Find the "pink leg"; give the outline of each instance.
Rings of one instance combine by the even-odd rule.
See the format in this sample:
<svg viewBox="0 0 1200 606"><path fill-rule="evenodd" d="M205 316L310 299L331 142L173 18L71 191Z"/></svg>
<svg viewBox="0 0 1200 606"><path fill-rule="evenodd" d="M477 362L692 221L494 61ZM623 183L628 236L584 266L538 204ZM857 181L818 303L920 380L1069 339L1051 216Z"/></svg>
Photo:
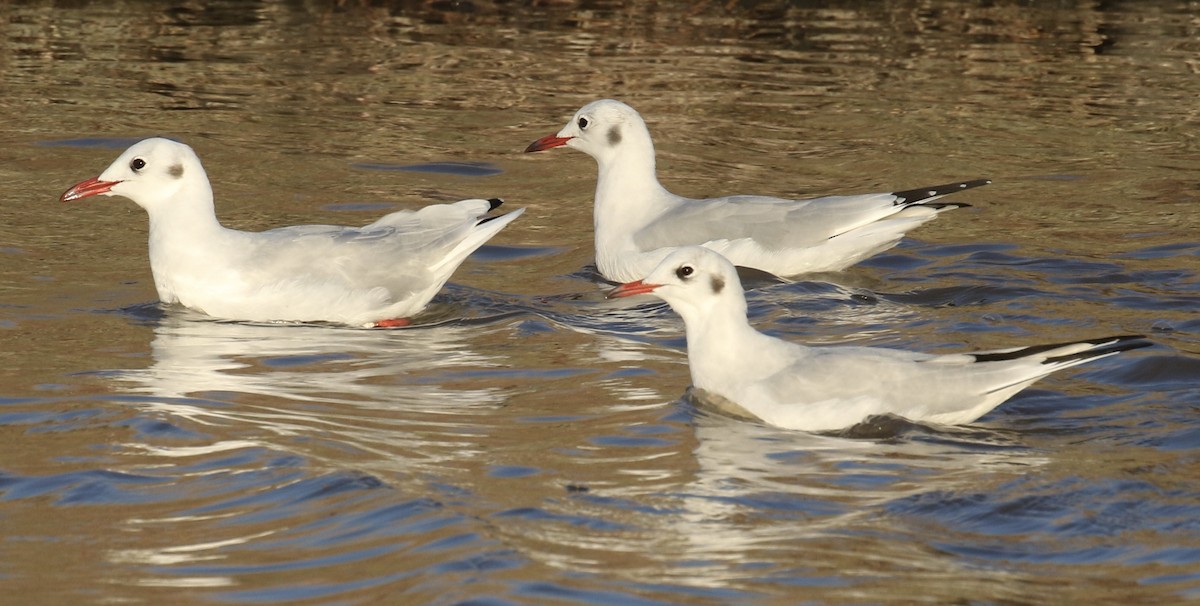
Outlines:
<svg viewBox="0 0 1200 606"><path fill-rule="evenodd" d="M404 318L396 318L392 319L386 319L373 322L373 327L380 328L391 328L402 327L411 325L411 320Z"/></svg>

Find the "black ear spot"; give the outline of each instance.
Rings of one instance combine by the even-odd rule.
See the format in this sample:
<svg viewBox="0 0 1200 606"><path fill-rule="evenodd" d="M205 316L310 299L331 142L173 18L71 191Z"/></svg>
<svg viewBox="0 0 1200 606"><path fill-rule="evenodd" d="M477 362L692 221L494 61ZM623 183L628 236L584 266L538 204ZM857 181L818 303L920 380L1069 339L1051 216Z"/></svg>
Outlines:
<svg viewBox="0 0 1200 606"><path fill-rule="evenodd" d="M719 294L723 289L725 285L724 281L721 277L717 276L713 276L711 280L711 286L714 294Z"/></svg>
<svg viewBox="0 0 1200 606"><path fill-rule="evenodd" d="M616 145L620 143L622 139L622 135L618 126L614 126L610 128L607 134L607 139L610 145Z"/></svg>
<svg viewBox="0 0 1200 606"><path fill-rule="evenodd" d="M168 170L169 175L175 178L180 178L184 172L184 168L182 164L176 164L171 166Z"/></svg>

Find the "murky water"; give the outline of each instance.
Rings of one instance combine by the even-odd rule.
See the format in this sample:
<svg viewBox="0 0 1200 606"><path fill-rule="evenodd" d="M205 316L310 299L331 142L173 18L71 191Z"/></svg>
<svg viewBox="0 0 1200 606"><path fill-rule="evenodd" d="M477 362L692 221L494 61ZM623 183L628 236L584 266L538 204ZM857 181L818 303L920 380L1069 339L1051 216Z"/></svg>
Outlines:
<svg viewBox="0 0 1200 606"><path fill-rule="evenodd" d="M798 602L1161 603L1200 598L1200 235L1200 28L1194 3L810 3L168 2L58 3L42 0L1 6L0 273L0 590L17 603L791 604ZM943 352L1125 333L1147 333L1158 345L1044 379L971 427L952 429L882 422L839 437L783 431L694 409L685 396L688 379L680 321L661 304L606 302L590 274L592 159L569 150L521 155L529 141L558 130L577 107L598 97L619 97L643 111L657 140L663 183L680 193L854 194L990 176L996 183L961 197L973 204L918 230L898 248L849 271L788 284L760 284L749 294L753 322L772 333L807 342L877 344ZM55 197L74 182L98 174L128 143L147 135L171 135L195 146L213 180L222 221L245 230L299 223L365 223L386 210L466 197L499 196L529 211L464 266L416 330L380 331L220 322L154 303L142 210L120 198L61 206Z"/></svg>

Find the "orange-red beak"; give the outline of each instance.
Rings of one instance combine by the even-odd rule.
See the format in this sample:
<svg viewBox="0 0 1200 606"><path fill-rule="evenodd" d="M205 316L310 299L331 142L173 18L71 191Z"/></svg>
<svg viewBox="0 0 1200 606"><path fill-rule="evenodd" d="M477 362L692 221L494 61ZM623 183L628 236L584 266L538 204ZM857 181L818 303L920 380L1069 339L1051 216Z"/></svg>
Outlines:
<svg viewBox="0 0 1200 606"><path fill-rule="evenodd" d="M532 143L525 149L525 153L529 153L542 151L565 145L572 137L559 137L554 135L550 135L537 140Z"/></svg>
<svg viewBox="0 0 1200 606"><path fill-rule="evenodd" d="M121 181L101 181L97 178L92 178L74 185L60 196L60 202L69 202L92 196L106 193L110 191L113 186L117 185Z"/></svg>
<svg viewBox="0 0 1200 606"><path fill-rule="evenodd" d="M605 297L609 299L618 298L650 293L661 286L661 284L650 284L638 279L638 281L624 283L611 290Z"/></svg>

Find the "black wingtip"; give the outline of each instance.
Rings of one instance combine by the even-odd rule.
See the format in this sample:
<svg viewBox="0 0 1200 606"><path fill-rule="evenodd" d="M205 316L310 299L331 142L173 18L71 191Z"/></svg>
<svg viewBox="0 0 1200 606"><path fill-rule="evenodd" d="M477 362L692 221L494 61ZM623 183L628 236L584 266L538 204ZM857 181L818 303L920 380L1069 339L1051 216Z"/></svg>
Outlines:
<svg viewBox="0 0 1200 606"><path fill-rule="evenodd" d="M499 198L492 198L487 200L490 205L489 212L501 206L505 202Z"/></svg>
<svg viewBox="0 0 1200 606"><path fill-rule="evenodd" d="M1122 335L1105 338L1083 341L1101 346L1094 349L1067 355L1051 357L1044 360L1042 364L1049 364L1065 362L1082 359L1089 359L1105 355L1147 347L1154 344L1146 339L1144 335Z"/></svg>
<svg viewBox="0 0 1200 606"><path fill-rule="evenodd" d="M919 188L891 193L898 198L893 204L902 205L919 204L926 200L930 200L942 196L990 184L991 179L979 179L975 180Z"/></svg>
<svg viewBox="0 0 1200 606"><path fill-rule="evenodd" d="M1049 357L1041 361L1045 364L1051 364L1081 359L1088 359L1108 354L1151 346L1153 344L1143 335L1119 335L1093 339L1032 346L1010 351L980 354L973 354L976 362L990 362L1012 360L1030 356L1067 346L1086 343L1098 346L1092 349L1071 354Z"/></svg>
<svg viewBox="0 0 1200 606"><path fill-rule="evenodd" d="M921 204L921 206L931 208L936 210L964 208L968 208L972 206L971 204L956 202L931 202Z"/></svg>

